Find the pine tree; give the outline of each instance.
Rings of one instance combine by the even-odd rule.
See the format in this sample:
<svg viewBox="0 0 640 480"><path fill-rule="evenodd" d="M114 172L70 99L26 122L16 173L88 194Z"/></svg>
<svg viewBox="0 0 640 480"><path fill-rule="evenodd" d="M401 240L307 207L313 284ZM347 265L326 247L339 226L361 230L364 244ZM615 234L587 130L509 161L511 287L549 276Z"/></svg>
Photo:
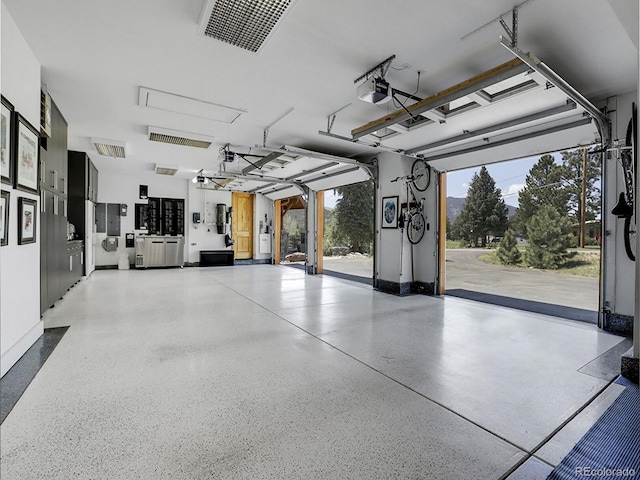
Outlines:
<svg viewBox="0 0 640 480"><path fill-rule="evenodd" d="M526 177L524 189L519 194L518 207L514 216L513 223L518 231L523 234L527 234L527 225L529 221L539 210L544 205L551 205L563 216L567 216L569 195L564 186L564 168L556 163L554 157L550 155L543 155L531 169Z"/></svg>
<svg viewBox="0 0 640 480"><path fill-rule="evenodd" d="M507 265L515 265L521 262L521 254L517 247L517 242L514 233L511 229L508 229L501 240L498 248L496 254L501 263Z"/></svg>
<svg viewBox="0 0 640 480"><path fill-rule="evenodd" d="M525 257L527 264L535 268L556 269L560 267L576 254L576 252L568 252L568 248L572 245L574 237L571 232L571 222L569 218L561 215L552 205L544 205L532 216L527 224L528 242Z"/></svg>
<svg viewBox="0 0 640 480"><path fill-rule="evenodd" d="M341 196L336 203L334 214L336 240L348 243L352 251L364 253L370 253L373 235L374 193L374 188L372 180L361 183L340 187L335 190Z"/></svg>
<svg viewBox="0 0 640 480"><path fill-rule="evenodd" d="M458 229L473 246L478 246L478 239L480 239L482 247L486 246L487 235L501 236L507 228L508 216L508 210L502 197L500 189L495 187L495 182L484 165L480 172L473 175L462 212L455 222L453 228Z"/></svg>
<svg viewBox="0 0 640 480"><path fill-rule="evenodd" d="M562 152L562 159L564 171L565 188L568 195L568 213L577 223L581 223L582 186L584 155L582 148L575 150ZM601 174L601 169L600 162L597 155L587 154L586 171L586 185L585 220L595 220L600 214L600 192L597 184Z"/></svg>

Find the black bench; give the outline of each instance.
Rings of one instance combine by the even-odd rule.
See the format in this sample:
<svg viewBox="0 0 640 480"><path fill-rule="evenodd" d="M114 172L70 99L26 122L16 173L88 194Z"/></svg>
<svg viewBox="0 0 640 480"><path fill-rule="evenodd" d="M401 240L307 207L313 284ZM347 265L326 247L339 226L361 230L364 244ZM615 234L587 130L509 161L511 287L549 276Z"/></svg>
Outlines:
<svg viewBox="0 0 640 480"><path fill-rule="evenodd" d="M199 265L200 267L217 266L234 266L234 250L200 250Z"/></svg>

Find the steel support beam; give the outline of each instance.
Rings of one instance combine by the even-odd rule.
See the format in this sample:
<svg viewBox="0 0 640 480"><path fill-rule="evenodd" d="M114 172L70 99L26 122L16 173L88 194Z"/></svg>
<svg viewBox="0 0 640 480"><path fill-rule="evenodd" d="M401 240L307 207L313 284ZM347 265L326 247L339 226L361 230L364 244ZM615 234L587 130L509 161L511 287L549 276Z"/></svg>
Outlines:
<svg viewBox="0 0 640 480"><path fill-rule="evenodd" d="M293 185L297 186L300 185L300 181L294 181L283 178L272 177L257 175L247 175L237 174L229 172L221 172L220 174L213 176L205 176L212 180L236 179L251 181L255 181L269 183L275 183L289 185Z"/></svg>
<svg viewBox="0 0 640 480"><path fill-rule="evenodd" d="M500 41L502 45L520 60L534 70L539 73L553 85L565 93L570 99L574 101L588 112L593 117L595 121L601 136L603 146L609 146L611 137L609 120L598 108L563 79L549 67L534 56L526 53L517 48L510 45L503 36L500 36Z"/></svg>
<svg viewBox="0 0 640 480"><path fill-rule="evenodd" d="M280 157L282 153L273 152L268 155L254 162L243 169L242 172L245 175L249 173L254 170L261 168L268 163Z"/></svg>

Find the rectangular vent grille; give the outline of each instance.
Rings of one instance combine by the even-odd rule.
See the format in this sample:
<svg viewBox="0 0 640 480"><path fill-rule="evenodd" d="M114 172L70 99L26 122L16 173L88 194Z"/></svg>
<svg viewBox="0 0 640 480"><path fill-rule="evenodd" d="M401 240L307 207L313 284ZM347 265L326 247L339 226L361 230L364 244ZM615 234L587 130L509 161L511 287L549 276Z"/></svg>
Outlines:
<svg viewBox="0 0 640 480"><path fill-rule="evenodd" d="M159 142L172 144L177 145L208 149L212 143L211 142L192 139L176 136L151 132L149 135L149 140Z"/></svg>
<svg viewBox="0 0 640 480"><path fill-rule="evenodd" d="M178 170L178 168L164 166L156 165L155 168L155 173L161 175L167 175L172 176L176 174Z"/></svg>
<svg viewBox="0 0 640 480"><path fill-rule="evenodd" d="M201 21L201 28L204 35L253 52L258 52L284 15L287 10L295 0L211 0L205 4Z"/></svg>
<svg viewBox="0 0 640 480"><path fill-rule="evenodd" d="M100 155L107 156L115 158L126 158L125 142L121 142L102 139L92 139L92 142Z"/></svg>

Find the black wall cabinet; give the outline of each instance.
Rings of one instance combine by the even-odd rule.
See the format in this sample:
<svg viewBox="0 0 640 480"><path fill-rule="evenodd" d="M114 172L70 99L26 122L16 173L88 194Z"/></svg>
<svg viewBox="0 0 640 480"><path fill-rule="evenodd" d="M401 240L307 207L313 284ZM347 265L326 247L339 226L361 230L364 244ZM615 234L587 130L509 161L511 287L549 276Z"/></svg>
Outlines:
<svg viewBox="0 0 640 480"><path fill-rule="evenodd" d="M40 186L41 190L40 207L41 212L40 229L40 249L41 267L40 271L41 295L40 312L44 312L65 294L67 290L81 278L83 259L81 248L82 242L67 242L67 220L72 206L68 203L70 190L67 149L67 124L54 102L52 102L51 115L51 137L42 142L42 147L40 152L41 164Z"/></svg>
<svg viewBox="0 0 640 480"><path fill-rule="evenodd" d="M148 227L148 235L184 235L184 199L161 198L153 197L149 197L148 201L146 222Z"/></svg>

